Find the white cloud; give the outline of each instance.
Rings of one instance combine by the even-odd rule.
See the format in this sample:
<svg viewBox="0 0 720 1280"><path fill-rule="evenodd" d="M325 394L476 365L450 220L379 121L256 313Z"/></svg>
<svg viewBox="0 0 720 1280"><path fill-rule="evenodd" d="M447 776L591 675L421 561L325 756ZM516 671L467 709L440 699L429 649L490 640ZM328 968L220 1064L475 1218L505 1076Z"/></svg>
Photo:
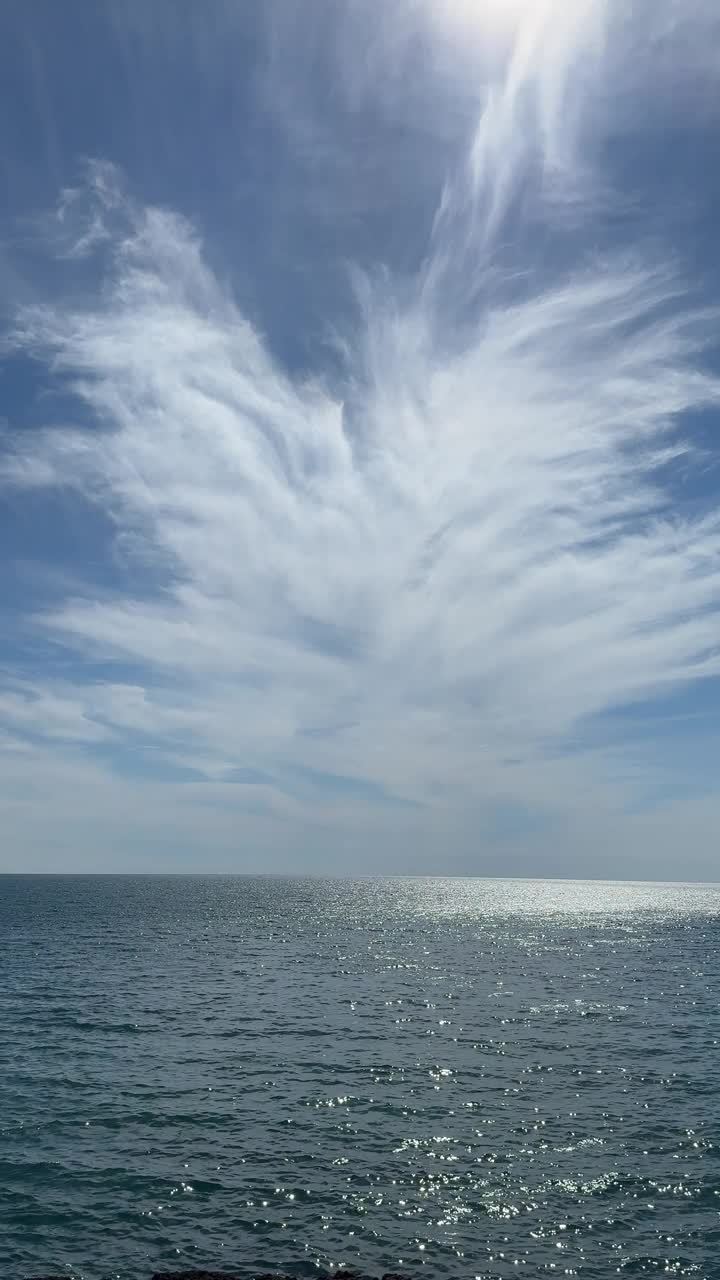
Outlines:
<svg viewBox="0 0 720 1280"><path fill-rule="evenodd" d="M458 858L472 858L473 832L495 804L512 804L534 815L571 814L573 831L594 829L602 812L611 826L635 794L631 764L618 782L613 753L564 753L569 740L581 745L588 718L719 673L720 516L683 511L668 480L674 460L693 461L693 445L673 432L683 414L718 404L720 384L703 359L715 319L697 306L679 268L663 266L641 246L583 261L548 283L509 290L492 263L515 194L538 159L577 197L585 48L599 57L598 5L577 11L537 7L519 27L504 76L487 100L467 167L445 193L429 260L415 288L365 282L358 331L347 336L345 378L331 386L298 380L275 364L264 342L210 270L195 230L177 214L134 204L107 165L93 169L89 193L63 195L63 225L89 201L70 258L109 247L102 287L85 305L26 307L16 320L15 346L69 378L95 429L50 428L19 443L2 468L7 485L75 488L112 518L120 550L137 574L137 592L80 593L34 619L44 632L82 658L130 660L144 680L42 682L1 695L0 716L13 733L139 749L148 737L167 760L197 768L209 782L172 790L136 783L152 831L182 795L184 834L216 810L226 851L240 819L274 849L306 848L324 821L351 843L369 829L416 843L418 862L455 840ZM325 786L323 802L304 793L299 778L309 770L368 784L366 797ZM97 765L95 787L119 824L128 786ZM244 768L268 778L232 793L217 780ZM467 273L471 283L454 326L455 282ZM78 788L86 764L67 758Z"/></svg>
<svg viewBox="0 0 720 1280"><path fill-rule="evenodd" d="M21 684L17 687L0 691L0 720L14 732L49 739L57 739L69 742L97 742L107 736L103 728L88 717L76 699L60 696L57 692Z"/></svg>

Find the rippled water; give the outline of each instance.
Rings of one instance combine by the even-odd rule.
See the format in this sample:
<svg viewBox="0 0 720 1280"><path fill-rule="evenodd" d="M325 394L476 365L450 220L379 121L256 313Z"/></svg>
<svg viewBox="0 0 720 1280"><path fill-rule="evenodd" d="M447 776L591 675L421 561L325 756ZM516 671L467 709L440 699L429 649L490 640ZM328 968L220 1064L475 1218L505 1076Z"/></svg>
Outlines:
<svg viewBox="0 0 720 1280"><path fill-rule="evenodd" d="M373 1273L394 1268L439 1277L670 1275L720 1277L720 1067L719 889L713 887L512 881L93 877L3 877L0 885L0 1275L58 1273L145 1280L156 1267L284 1268L302 1275L343 1263Z"/></svg>

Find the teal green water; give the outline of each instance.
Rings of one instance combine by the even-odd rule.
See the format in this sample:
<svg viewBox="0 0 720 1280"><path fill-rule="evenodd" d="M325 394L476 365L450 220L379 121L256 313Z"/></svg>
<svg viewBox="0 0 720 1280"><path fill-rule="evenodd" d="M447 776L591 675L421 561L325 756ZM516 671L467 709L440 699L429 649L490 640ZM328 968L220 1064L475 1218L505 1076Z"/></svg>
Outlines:
<svg viewBox="0 0 720 1280"><path fill-rule="evenodd" d="M720 889L707 887L469 880L307 880L256 878L2 877L0 886L0 1276L52 1274L145 1280L156 1267L283 1268L304 1276L343 1263L371 1274L395 1268L436 1277L689 1276L710 1280L720 1276L720 964Z"/></svg>

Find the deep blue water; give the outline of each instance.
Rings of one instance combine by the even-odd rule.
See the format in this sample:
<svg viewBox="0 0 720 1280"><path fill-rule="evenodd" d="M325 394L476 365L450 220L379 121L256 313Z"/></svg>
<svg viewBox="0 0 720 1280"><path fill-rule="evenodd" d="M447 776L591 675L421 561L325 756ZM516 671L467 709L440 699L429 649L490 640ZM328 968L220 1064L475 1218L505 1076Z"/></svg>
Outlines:
<svg viewBox="0 0 720 1280"><path fill-rule="evenodd" d="M396 1268L430 1277L691 1276L712 1280L720 1276L720 962L720 888L516 881L132 877L4 877L0 879L0 1276L52 1274L144 1280L159 1267L283 1268L304 1276L342 1262L371 1274Z"/></svg>

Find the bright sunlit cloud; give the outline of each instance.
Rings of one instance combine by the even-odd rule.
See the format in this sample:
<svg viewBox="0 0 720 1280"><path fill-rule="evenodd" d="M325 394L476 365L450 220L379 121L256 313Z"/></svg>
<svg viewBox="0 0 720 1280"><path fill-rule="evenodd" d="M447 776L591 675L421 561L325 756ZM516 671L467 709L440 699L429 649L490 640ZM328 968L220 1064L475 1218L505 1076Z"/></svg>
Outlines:
<svg viewBox="0 0 720 1280"><path fill-rule="evenodd" d="M436 21L460 28L468 36L475 34L481 36L500 31L504 34L512 33L522 21L535 19L553 4L557 7L556 0L442 0L433 7Z"/></svg>

